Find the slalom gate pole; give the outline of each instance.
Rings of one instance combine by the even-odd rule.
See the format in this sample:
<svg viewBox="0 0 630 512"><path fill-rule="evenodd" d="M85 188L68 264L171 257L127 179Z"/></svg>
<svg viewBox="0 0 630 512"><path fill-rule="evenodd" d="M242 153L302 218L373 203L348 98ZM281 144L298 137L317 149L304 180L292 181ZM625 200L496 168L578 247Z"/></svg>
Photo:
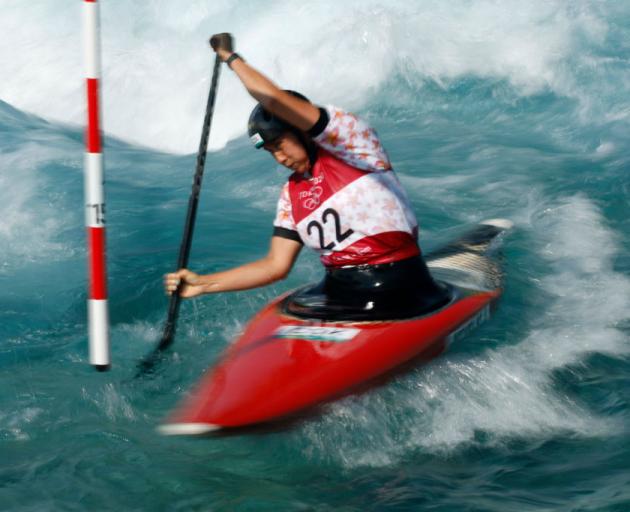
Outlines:
<svg viewBox="0 0 630 512"><path fill-rule="evenodd" d="M215 59L200 143L197 155L197 160L184 228L177 265L177 270L187 267L191 246L199 197L203 176L208 142L213 114L220 71L221 61L218 54ZM153 369L161 352L172 344L174 337L181 299L178 288L170 297L167 319L165 323L162 336L156 348L138 366L136 378Z"/></svg>
<svg viewBox="0 0 630 512"><path fill-rule="evenodd" d="M110 368L110 362L105 241L105 203L103 186L104 182L99 98L100 92L100 42L99 7L96 0L83 0L83 10L84 56L86 76L87 108L86 149L84 167L85 220L87 233L88 268L89 278L88 311L89 363L101 372Z"/></svg>

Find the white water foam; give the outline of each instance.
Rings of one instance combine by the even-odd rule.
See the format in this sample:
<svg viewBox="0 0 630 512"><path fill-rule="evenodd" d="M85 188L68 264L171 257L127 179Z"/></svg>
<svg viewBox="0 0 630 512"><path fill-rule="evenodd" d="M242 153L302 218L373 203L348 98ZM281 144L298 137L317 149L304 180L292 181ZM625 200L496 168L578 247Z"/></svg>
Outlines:
<svg viewBox="0 0 630 512"><path fill-rule="evenodd" d="M27 143L17 151L0 154L0 194L0 275L6 273L25 262L38 260L43 257L47 259L66 258L72 255L76 248L54 241L54 237L62 227L67 225L69 221L68 216L59 205L54 203L52 197L46 202L37 197L39 191L49 189L49 180L40 170L41 165L66 155L62 150L57 151L34 143Z"/></svg>
<svg viewBox="0 0 630 512"><path fill-rule="evenodd" d="M578 85L580 69L596 71L599 61L591 50L603 42L609 28L596 3L536 0L528 2L465 1L416 3L351 0L341 3L330 0L305 4L282 0L259 3L250 2L189 0L186 4L161 1L135 3L102 2L102 23L104 91L104 127L108 133L152 147L178 152L193 152L197 147L213 56L206 42L212 32L231 31L236 35L236 48L253 64L283 86L300 90L320 103L337 103L351 109L361 108L395 72L419 89L427 80L445 87L450 81L469 76L506 81L524 96L547 90L580 100L583 110L599 98L600 88L592 92ZM80 2L52 3L46 0L21 1L5 0L2 5L0 52L3 62L3 79L0 85L0 97L18 107L49 118L82 124L84 113ZM213 149L244 133L247 115L254 103L228 69L223 71L210 144Z"/></svg>
<svg viewBox="0 0 630 512"><path fill-rule="evenodd" d="M161 334L161 325L159 324L151 323L147 321L138 320L134 322L126 324L118 324L117 329L120 335L138 342L145 344L153 345Z"/></svg>
<svg viewBox="0 0 630 512"><path fill-rule="evenodd" d="M447 452L474 444L499 444L514 438L546 439L560 433L571 436L601 436L614 434L619 427L614 418L602 418L554 384L553 372L581 363L590 353L605 353L617 358L630 353L629 338L617 327L630 316L630 278L613 270L613 259L619 248L616 234L610 230L597 207L585 197L575 196L539 213L532 227L552 272L539 280L540 292L548 294L549 299L539 319L518 343L487 350L481 355L472 358L448 354L397 383L359 397L352 397L330 407L328 415L303 427L309 446L306 451L309 456L339 458L346 466L390 464L410 451Z"/></svg>
<svg viewBox="0 0 630 512"><path fill-rule="evenodd" d="M27 407L18 411L4 412L0 411L0 440L28 441L30 438L28 426L38 418L43 411L41 408L33 407Z"/></svg>
<svg viewBox="0 0 630 512"><path fill-rule="evenodd" d="M117 385L110 383L106 383L103 387L91 392L86 388L82 388L82 398L86 401L92 403L99 411L103 411L108 418L113 422L119 419L136 420L136 414L129 400Z"/></svg>

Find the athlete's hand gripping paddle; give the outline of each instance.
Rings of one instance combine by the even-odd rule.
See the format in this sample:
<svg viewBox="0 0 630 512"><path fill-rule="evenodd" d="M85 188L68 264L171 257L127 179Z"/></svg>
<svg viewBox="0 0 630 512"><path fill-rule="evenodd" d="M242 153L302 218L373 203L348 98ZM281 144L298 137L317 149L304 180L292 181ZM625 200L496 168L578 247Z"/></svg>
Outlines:
<svg viewBox="0 0 630 512"><path fill-rule="evenodd" d="M186 268L188 263L200 191L202 182L209 136L220 72L221 59L218 52L215 59L203 126L193 181L179 254L177 266L178 269ZM151 370L155 365L161 352L170 346L173 342L181 300L179 287L170 297L167 319L165 323L162 336L156 348L139 365L136 377ZM213 36L210 40L210 44L215 51L219 48L231 51L232 47L232 38L230 34L224 33Z"/></svg>
<svg viewBox="0 0 630 512"><path fill-rule="evenodd" d="M233 39L230 33L221 33L213 35L210 39L209 43L212 48L217 54L221 58L225 60L233 51Z"/></svg>

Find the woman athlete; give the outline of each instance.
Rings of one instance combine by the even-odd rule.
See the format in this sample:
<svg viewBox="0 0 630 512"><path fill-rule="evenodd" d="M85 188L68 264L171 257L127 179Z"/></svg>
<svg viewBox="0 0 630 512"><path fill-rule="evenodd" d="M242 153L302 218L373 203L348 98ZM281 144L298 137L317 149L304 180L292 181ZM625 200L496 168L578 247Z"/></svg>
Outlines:
<svg viewBox="0 0 630 512"><path fill-rule="evenodd" d="M233 51L230 34L219 34L210 39L213 49L238 77L252 97L259 102L250 115L248 133L256 148L265 148L277 162L293 171L280 194L269 252L263 259L225 271L201 276L185 268L165 275L165 290L170 295L177 290L184 299L206 294L255 288L281 280L288 275L303 245L317 251L326 270L324 280L316 286L300 290L285 303L286 312L300 316L336 320L372 320L401 318L417 315L438 307L448 300L447 291L433 281L421 256L417 241L418 225L406 195L393 170L389 159L375 131L363 120L339 108L315 106L299 93L280 89Z"/></svg>

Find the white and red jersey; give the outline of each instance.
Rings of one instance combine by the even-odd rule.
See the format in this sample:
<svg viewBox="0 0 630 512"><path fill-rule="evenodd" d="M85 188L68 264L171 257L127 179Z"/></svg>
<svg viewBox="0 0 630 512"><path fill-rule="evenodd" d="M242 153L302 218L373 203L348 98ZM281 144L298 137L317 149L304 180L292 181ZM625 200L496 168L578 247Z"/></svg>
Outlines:
<svg viewBox="0 0 630 512"><path fill-rule="evenodd" d="M317 157L309 175L292 174L283 189L278 203L274 234L299 241L319 252L323 265L336 267L394 262L421 254L417 242L418 224L405 192L393 171L388 157L375 132L366 122L349 113L334 107L327 107L323 115L327 112L328 121L322 131L312 138L319 147Z"/></svg>

